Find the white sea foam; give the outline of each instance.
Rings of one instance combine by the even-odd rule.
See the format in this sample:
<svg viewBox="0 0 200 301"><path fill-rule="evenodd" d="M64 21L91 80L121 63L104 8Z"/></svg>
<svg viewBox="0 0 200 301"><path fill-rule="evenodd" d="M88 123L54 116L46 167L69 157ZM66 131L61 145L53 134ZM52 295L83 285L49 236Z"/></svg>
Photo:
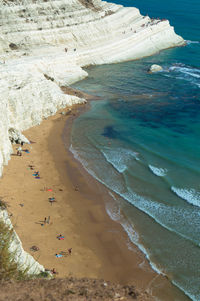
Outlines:
<svg viewBox="0 0 200 301"><path fill-rule="evenodd" d="M106 206L105 204L107 214L109 215L111 219L115 221L119 221L120 219L120 207L116 204L118 203L113 204L112 202L112 204L108 202L107 201ZM110 191L109 193L112 197L115 201L116 199L112 193Z"/></svg>
<svg viewBox="0 0 200 301"><path fill-rule="evenodd" d="M175 78L183 79L188 81L200 87L200 80L199 82L200 76L200 69L191 67L192 66L188 66L181 64L177 64L170 67L169 67L168 71L171 72L175 72L178 76Z"/></svg>
<svg viewBox="0 0 200 301"><path fill-rule="evenodd" d="M196 68L187 67L183 65L184 66L178 65L173 65L175 66L171 66L169 69L169 71L173 71L180 72L191 75L192 76L199 78L200 70Z"/></svg>
<svg viewBox="0 0 200 301"><path fill-rule="evenodd" d="M88 162L82 158L80 156L78 151L74 149L72 145L70 145L69 149L73 155L75 159L77 159L87 171L88 173L96 179L99 180L94 172L95 171L92 171L89 167Z"/></svg>
<svg viewBox="0 0 200 301"><path fill-rule="evenodd" d="M184 295L186 295L190 298L191 298L192 301L198 301L200 300L198 296L196 299L196 296L194 294L189 292L190 291L185 290L185 288L181 285L179 284L181 283L179 283L173 279L172 278L172 283L182 291L186 294Z"/></svg>
<svg viewBox="0 0 200 301"><path fill-rule="evenodd" d="M148 252L144 246L139 242L139 235L135 229L134 228L133 224L131 224L128 220L122 219L120 217L120 211L119 207L116 215L116 207L114 210L109 207L106 207L106 210L109 216L110 216L112 220L116 221L116 218L117 216L117 220L121 222L120 223L124 229L128 236L130 241L127 242L127 245L129 249L134 251L135 250L131 247L130 242L137 246L142 252L145 256L149 262L153 270L154 270L159 274L165 275L163 271L162 271L157 267L155 263L154 263L150 260L150 256ZM113 193L109 193L115 201L117 201Z"/></svg>
<svg viewBox="0 0 200 301"><path fill-rule="evenodd" d="M123 223L122 225L128 236L131 242L136 245L145 256L147 259L153 270L157 272L159 274L165 275L165 273L161 270L159 269L155 263L151 261L150 256L147 250L139 241L139 237L138 233L134 230L133 226L131 225L127 222L128 223Z"/></svg>
<svg viewBox="0 0 200 301"><path fill-rule="evenodd" d="M163 203L157 202L139 195L133 192L128 192L126 193L117 193L122 197L130 203L139 209L144 212L152 218L159 224L170 231L175 233L180 236L186 239L191 241L199 246L200 246L199 233L198 229L200 225L200 212L190 207L182 208L177 207L168 205Z"/></svg>
<svg viewBox="0 0 200 301"><path fill-rule="evenodd" d="M150 170L156 175L162 177L166 175L167 171L167 169L155 167L156 166L149 165Z"/></svg>
<svg viewBox="0 0 200 301"><path fill-rule="evenodd" d="M107 162L111 163L116 170L121 173L122 173L127 169L129 162L134 159L137 160L139 160L138 155L139 154L131 150L123 148L118 148L114 149L106 147L104 147L101 151L105 158L106 158Z"/></svg>
<svg viewBox="0 0 200 301"><path fill-rule="evenodd" d="M80 156L78 151L74 149L72 145L70 145L69 149L72 153L75 159L76 159L81 162L83 166L87 167L88 164L86 160L83 160Z"/></svg>
<svg viewBox="0 0 200 301"><path fill-rule="evenodd" d="M109 169L105 169L103 165L100 164L95 166L95 167L93 166L94 170L96 168L96 172L90 168L89 162L83 158L85 154L85 152L83 152L83 156L81 156L81 151L79 150L73 149L75 148L71 145L69 149L72 153L75 159L76 159L81 163L88 173L92 176L97 180L108 188L114 191L120 191L121 185L121 179L118 178L120 177L119 175L115 170ZM107 178L109 181L107 182L99 177L99 173L100 167L103 167L102 171L105 175L106 172L107 176L109 171L111 172Z"/></svg>
<svg viewBox="0 0 200 301"><path fill-rule="evenodd" d="M189 203L196 206L200 207L200 192L199 192L194 189L189 189L179 188L172 186L171 189L173 192L181 198L185 200Z"/></svg>
<svg viewBox="0 0 200 301"><path fill-rule="evenodd" d="M188 40L186 41L187 45L194 44L200 44L200 41L194 41Z"/></svg>

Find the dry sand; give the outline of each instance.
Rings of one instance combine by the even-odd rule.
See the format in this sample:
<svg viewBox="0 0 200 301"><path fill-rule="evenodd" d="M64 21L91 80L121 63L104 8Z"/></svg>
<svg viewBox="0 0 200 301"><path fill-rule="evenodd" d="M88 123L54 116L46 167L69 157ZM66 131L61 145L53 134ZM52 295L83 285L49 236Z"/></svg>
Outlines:
<svg viewBox="0 0 200 301"><path fill-rule="evenodd" d="M29 149L30 153L23 152L22 157L16 156L17 145L13 146L13 155L7 167L5 167L3 177L0 182L1 197L7 202L13 225L23 244L24 249L33 255L36 260L48 269L55 268L58 273L57 277L73 276L78 277L101 278L123 284L134 284L140 289L152 291L152 282L161 289L171 286L165 278L157 275L150 267L144 256L136 247L131 250L127 247L128 238L121 225L111 220L105 210L105 203L108 194L105 188L85 172L81 166L66 149L70 142L70 130L74 118L83 110L81 106L76 106L68 116L59 113L43 121L41 125L32 128L24 132L25 136L36 143L22 147ZM63 251L67 252L68 248L72 248L72 254L61 258L56 258L55 254ZM35 179L32 173L39 170L41 179ZM30 247L34 245L40 249L36 252L31 252ZM44 224L44 218L50 216L50 224ZM51 205L47 198L54 197L56 201ZM56 237L60 234L64 235L64 240L59 241ZM64 141L68 141L64 148L62 136L64 132L65 137ZM29 169L29 165L34 165L34 170ZM52 192L45 189L51 188Z"/></svg>

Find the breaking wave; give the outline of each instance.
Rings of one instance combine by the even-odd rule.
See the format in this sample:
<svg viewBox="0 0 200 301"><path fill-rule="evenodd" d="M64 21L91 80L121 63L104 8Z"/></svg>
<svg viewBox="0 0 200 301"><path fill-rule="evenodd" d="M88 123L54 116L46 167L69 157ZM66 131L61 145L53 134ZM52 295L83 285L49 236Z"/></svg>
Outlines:
<svg viewBox="0 0 200 301"><path fill-rule="evenodd" d="M123 173L128 167L128 165L133 159L138 160L139 160L138 155L139 154L135 152L124 148L119 148L113 149L106 147L104 147L104 148L100 150L104 156L108 163L109 162L118 172Z"/></svg>
<svg viewBox="0 0 200 301"><path fill-rule="evenodd" d="M188 66L181 64L176 64L176 65L169 67L168 71L171 72L173 72L178 75L177 78L186 80L199 87L200 87L200 69L191 67L192 66Z"/></svg>
<svg viewBox="0 0 200 301"><path fill-rule="evenodd" d="M165 273L159 268L157 266L154 262L151 261L150 256L150 255L144 245L140 243L139 235L137 231L135 229L133 224L129 223L129 221L124 219L121 219L120 216L120 209L121 208L112 206L112 207L107 204L106 207L107 214L109 215L111 219L115 221L119 221L122 226L127 234L131 242L139 248L143 253L146 257L153 270L154 270L159 274L165 275ZM109 192L110 196L116 201L117 201L116 197L112 194L114 193ZM127 244L127 245L129 249L134 251L134 250L128 241Z"/></svg>
<svg viewBox="0 0 200 301"><path fill-rule="evenodd" d="M171 189L173 192L181 198L185 200L189 203L195 206L196 206L200 207L200 192L199 192L194 189L189 189L177 188L173 186L172 185Z"/></svg>
<svg viewBox="0 0 200 301"><path fill-rule="evenodd" d="M164 176L167 174L167 169L155 167L156 166L149 165L149 169L157 176L163 177Z"/></svg>
<svg viewBox="0 0 200 301"><path fill-rule="evenodd" d="M200 41L196 41L186 40L187 45L194 44L200 44Z"/></svg>

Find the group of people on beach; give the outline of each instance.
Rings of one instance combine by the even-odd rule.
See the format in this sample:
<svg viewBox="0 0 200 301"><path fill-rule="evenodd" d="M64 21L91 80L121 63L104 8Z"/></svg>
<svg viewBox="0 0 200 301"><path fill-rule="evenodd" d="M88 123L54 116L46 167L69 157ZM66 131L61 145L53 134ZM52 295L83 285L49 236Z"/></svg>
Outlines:
<svg viewBox="0 0 200 301"><path fill-rule="evenodd" d="M69 248L66 252L64 251L59 252L54 255L58 258L67 256L72 254L72 248ZM17 156L22 156L23 147L24 143L22 140L19 144L18 142L19 145L17 149ZM40 178L40 174L39 171L34 171L34 170L35 170L35 166L31 164L29 164L28 167L35 172L33 174L33 176L36 178ZM41 225L51 224L50 223L50 216L46 217L45 217L43 222ZM55 197L49 197L49 201L51 204L52 206L53 202L56 202ZM37 251L40 249L36 246L34 246L29 249L32 251ZM57 236L58 241L59 240L64 240L64 236L61 234ZM53 269L49 271L53 274L58 274L58 271L57 273L54 267ZM46 189L43 190L47 191L54 191L50 188ZM62 191L62 189L59 190Z"/></svg>
<svg viewBox="0 0 200 301"><path fill-rule="evenodd" d="M25 153L29 153L31 152L27 149L23 150L23 148L24 142L22 141L18 144L20 144L18 148L17 149L17 156L22 156L22 151L27 152Z"/></svg>

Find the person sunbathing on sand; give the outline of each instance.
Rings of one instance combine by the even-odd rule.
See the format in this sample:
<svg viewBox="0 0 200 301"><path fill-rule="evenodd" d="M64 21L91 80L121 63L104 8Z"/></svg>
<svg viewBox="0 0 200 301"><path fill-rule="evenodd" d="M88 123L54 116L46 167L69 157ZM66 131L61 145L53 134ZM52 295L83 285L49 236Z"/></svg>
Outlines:
<svg viewBox="0 0 200 301"><path fill-rule="evenodd" d="M48 191L52 192L54 190L50 188L46 188L46 191Z"/></svg>
<svg viewBox="0 0 200 301"><path fill-rule="evenodd" d="M37 177L41 176L39 174L39 171L35 171L33 174L33 176Z"/></svg>
<svg viewBox="0 0 200 301"><path fill-rule="evenodd" d="M60 240L64 240L64 236L60 234L60 235L57 236L57 239Z"/></svg>
<svg viewBox="0 0 200 301"><path fill-rule="evenodd" d="M61 254L55 254L56 257L59 258L63 257L63 255Z"/></svg>
<svg viewBox="0 0 200 301"><path fill-rule="evenodd" d="M56 202L55 198L53 197L51 198L49 198L49 202L50 202L52 206L53 202Z"/></svg>

